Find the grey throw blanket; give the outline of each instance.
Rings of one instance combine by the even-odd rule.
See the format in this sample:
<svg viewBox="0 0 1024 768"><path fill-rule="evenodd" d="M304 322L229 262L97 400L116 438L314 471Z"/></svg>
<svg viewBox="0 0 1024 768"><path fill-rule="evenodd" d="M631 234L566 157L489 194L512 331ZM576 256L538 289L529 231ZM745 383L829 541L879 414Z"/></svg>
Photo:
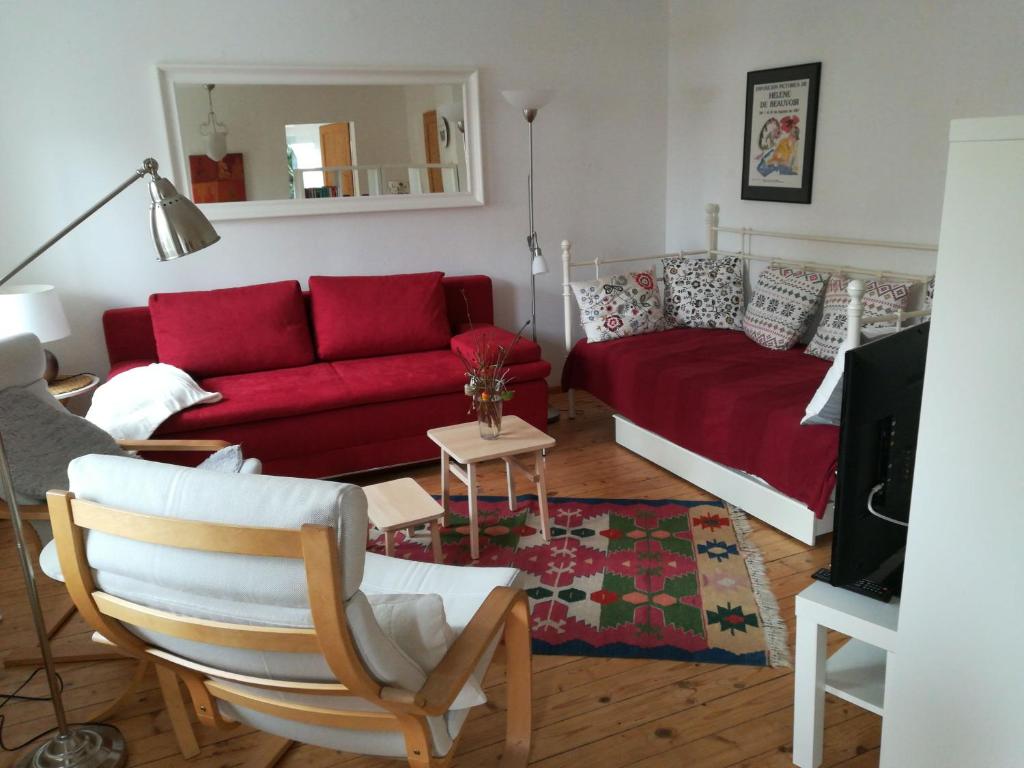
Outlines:
<svg viewBox="0 0 1024 768"><path fill-rule="evenodd" d="M18 500L24 503L40 503L48 490L68 488L67 466L73 459L89 454L130 455L121 449L110 435L88 421L72 414L63 408L55 408L36 395L17 386L0 391L0 429L6 449L12 477ZM4 491L0 486L0 499Z"/></svg>

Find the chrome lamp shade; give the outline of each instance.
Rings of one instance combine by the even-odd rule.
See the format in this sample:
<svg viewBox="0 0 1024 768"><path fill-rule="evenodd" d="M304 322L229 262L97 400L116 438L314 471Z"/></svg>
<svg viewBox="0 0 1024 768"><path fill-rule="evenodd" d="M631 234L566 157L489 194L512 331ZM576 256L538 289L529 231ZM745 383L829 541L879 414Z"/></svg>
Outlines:
<svg viewBox="0 0 1024 768"><path fill-rule="evenodd" d="M180 194L169 180L155 175L149 185L152 199L150 210L150 223L158 260L167 261L196 252L219 241L220 237L211 224L193 202Z"/></svg>

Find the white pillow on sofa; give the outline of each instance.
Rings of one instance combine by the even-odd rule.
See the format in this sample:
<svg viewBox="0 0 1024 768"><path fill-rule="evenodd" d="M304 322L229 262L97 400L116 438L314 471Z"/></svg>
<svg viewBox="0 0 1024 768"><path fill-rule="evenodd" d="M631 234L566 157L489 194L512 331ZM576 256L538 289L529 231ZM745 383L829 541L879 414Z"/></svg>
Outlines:
<svg viewBox="0 0 1024 768"><path fill-rule="evenodd" d="M839 426L841 422L843 380L846 352L853 347L845 340L837 350L833 362L807 407L800 425L830 425Z"/></svg>
<svg viewBox="0 0 1024 768"><path fill-rule="evenodd" d="M800 425L824 424L838 426L841 422L843 384L846 352L853 348L848 341L843 341L839 347L831 366L808 405ZM898 332L896 328L887 326L861 330L862 345Z"/></svg>

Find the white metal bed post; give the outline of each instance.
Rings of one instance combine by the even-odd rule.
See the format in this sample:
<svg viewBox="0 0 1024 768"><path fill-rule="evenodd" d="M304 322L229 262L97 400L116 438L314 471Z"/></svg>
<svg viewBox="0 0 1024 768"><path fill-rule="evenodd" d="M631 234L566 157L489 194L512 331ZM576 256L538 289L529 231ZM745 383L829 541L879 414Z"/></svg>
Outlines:
<svg viewBox="0 0 1024 768"><path fill-rule="evenodd" d="M847 292L850 298L847 309L847 329L846 344L851 349L860 346L861 340L861 331L863 311L863 305L862 298L866 288L862 280L856 279L851 279L848 285Z"/></svg>
<svg viewBox="0 0 1024 768"><path fill-rule="evenodd" d="M705 217L707 233L708 257L712 259L716 258L716 254L718 247L719 205L714 203L708 203L705 207Z"/></svg>
<svg viewBox="0 0 1024 768"><path fill-rule="evenodd" d="M572 351L572 315L571 266L571 242L567 240L561 241L562 259L563 295L564 330L565 350L567 355ZM574 390L570 387L567 391L568 401L568 415L570 419L575 419L575 403Z"/></svg>

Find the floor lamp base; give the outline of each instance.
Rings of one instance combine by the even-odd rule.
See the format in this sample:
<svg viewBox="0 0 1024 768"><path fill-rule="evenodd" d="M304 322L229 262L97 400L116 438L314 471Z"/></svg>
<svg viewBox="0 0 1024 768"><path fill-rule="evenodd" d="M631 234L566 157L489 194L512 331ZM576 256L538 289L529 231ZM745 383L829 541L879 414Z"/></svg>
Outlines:
<svg viewBox="0 0 1024 768"><path fill-rule="evenodd" d="M127 758L126 743L121 733L113 726L97 724L69 726L67 736L55 736L22 757L16 762L14 768L120 768L125 765Z"/></svg>

